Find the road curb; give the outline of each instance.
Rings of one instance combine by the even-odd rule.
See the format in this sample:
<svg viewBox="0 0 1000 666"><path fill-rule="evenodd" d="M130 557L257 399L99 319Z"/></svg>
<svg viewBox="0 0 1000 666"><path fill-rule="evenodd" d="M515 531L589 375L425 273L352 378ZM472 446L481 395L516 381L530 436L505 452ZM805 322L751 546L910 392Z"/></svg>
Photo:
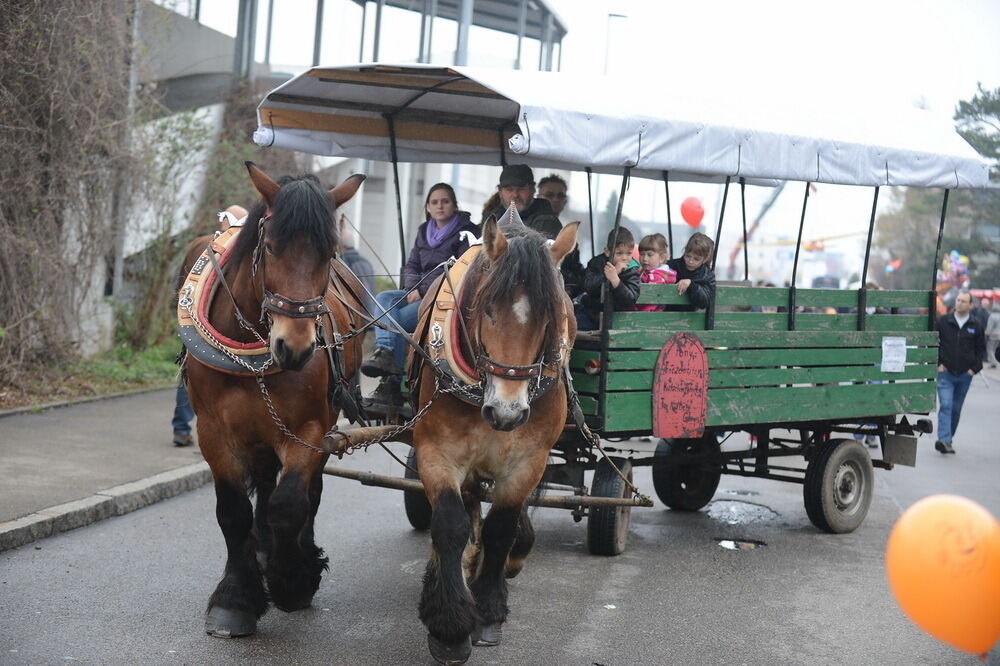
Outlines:
<svg viewBox="0 0 1000 666"><path fill-rule="evenodd" d="M89 497L48 508L11 521L0 523L0 552L19 547L34 541L111 517L125 514L207 484L213 478L206 462L201 462L168 471L140 480L116 486L99 492Z"/></svg>
<svg viewBox="0 0 1000 666"><path fill-rule="evenodd" d="M0 418L26 413L36 413L58 408L66 407L90 402L131 396L156 391L176 388L176 383L169 383L160 385L150 386L114 393L89 396L65 400L0 410Z"/></svg>

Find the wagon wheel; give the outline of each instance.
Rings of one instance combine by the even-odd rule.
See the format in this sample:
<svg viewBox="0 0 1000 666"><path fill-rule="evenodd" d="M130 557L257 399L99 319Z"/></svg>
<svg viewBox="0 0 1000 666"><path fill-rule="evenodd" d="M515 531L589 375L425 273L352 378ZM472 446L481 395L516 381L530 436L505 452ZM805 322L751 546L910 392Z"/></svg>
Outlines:
<svg viewBox="0 0 1000 666"><path fill-rule="evenodd" d="M807 466L804 487L804 503L810 521L819 529L832 533L846 533L855 530L863 521L868 511L872 499L874 481L873 466L867 450L855 439L833 439L820 445Z"/></svg>
<svg viewBox="0 0 1000 666"><path fill-rule="evenodd" d="M432 514L432 508L424 493L415 491L404 491L404 506L407 518L413 528L422 532L430 528ZM411 446L407 459L408 468L405 469L404 477L408 479L420 479L416 472L417 466L415 451Z"/></svg>
<svg viewBox="0 0 1000 666"><path fill-rule="evenodd" d="M588 546L590 553L598 555L618 555L625 551L630 520L631 506L590 507L587 530ZM626 498L629 494L625 482L615 471L606 459L602 459L596 464L591 494L596 497ZM632 462L619 457L609 458L630 482L632 481Z"/></svg>
<svg viewBox="0 0 1000 666"><path fill-rule="evenodd" d="M654 462L652 466L652 474L655 491L660 501L673 510L686 511L697 511L710 502L716 491L721 477L721 470L716 466L703 462L678 465L666 462ZM707 434L699 439L660 439L655 450L655 456L667 456L679 453L692 453L704 451L710 453L718 453L719 446L714 434Z"/></svg>

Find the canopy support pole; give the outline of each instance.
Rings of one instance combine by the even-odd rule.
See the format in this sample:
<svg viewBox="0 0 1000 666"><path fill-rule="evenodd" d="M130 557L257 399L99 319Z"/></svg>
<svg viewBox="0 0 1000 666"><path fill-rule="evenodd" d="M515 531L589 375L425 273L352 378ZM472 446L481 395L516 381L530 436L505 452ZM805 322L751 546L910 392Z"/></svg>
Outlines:
<svg viewBox="0 0 1000 666"><path fill-rule="evenodd" d="M712 270L714 271L716 267L716 261L720 242L721 232L726 206L729 188L731 180L731 176L727 176L725 183L722 203L716 233L711 265Z"/></svg>
<svg viewBox="0 0 1000 666"><path fill-rule="evenodd" d="M876 211L880 188L879 186L875 186L874 195L867 238L865 255L861 277L861 282L858 295L858 331L866 331L867 287L866 289L871 247L876 214Z"/></svg>
<svg viewBox="0 0 1000 666"><path fill-rule="evenodd" d="M939 226L934 262L932 266L932 286L929 294L928 315L928 330L932 331L936 329L937 299L937 274L943 238L943 233L950 190L945 188Z"/></svg>
<svg viewBox="0 0 1000 666"><path fill-rule="evenodd" d="M789 293L788 320L788 330L791 331L795 330L796 291L796 284L797 270L801 247L801 243L808 198L811 182L807 182L805 188L802 208L794 258Z"/></svg>
<svg viewBox="0 0 1000 666"><path fill-rule="evenodd" d="M500 163L501 167L507 166L506 150L506 143L503 126L497 129L498 133L498 139L500 154Z"/></svg>
<svg viewBox="0 0 1000 666"><path fill-rule="evenodd" d="M594 224L594 219L592 195L592 187L591 183L592 171L591 167L586 167L585 170L587 175L588 189L589 224L590 228L591 251L592 256L596 255L596 248Z"/></svg>
<svg viewBox="0 0 1000 666"><path fill-rule="evenodd" d="M742 227L743 235L742 240L744 260L744 281L749 281L748 264L747 230L746 215L745 192L745 187L746 185L745 178L741 177L740 179L741 199L742 221Z"/></svg>
<svg viewBox="0 0 1000 666"><path fill-rule="evenodd" d="M729 188L731 181L731 176L727 175L725 183L723 197L716 234L711 263L711 270L715 270L721 235L721 231L725 212ZM714 330L715 308L715 297L714 293L706 309L705 326L705 330Z"/></svg>
<svg viewBox="0 0 1000 666"><path fill-rule="evenodd" d="M394 117L390 114L383 114L388 124L388 131L390 142L390 147L395 189L398 229L401 258L401 271L406 262L405 239L402 213L401 206L401 200L396 139L394 123Z"/></svg>
<svg viewBox="0 0 1000 666"><path fill-rule="evenodd" d="M609 282L605 278L601 290L603 315L600 328L601 350L600 357L602 369L606 369L608 365L608 359L610 340L610 331L613 324L614 304ZM621 225L621 220L625 195L629 183L631 166L624 167L612 237L614 243L617 239L617 233ZM598 409L604 414L607 383L607 372L603 370L600 374L599 387L601 402ZM607 248L612 255L606 258L613 263L615 247Z"/></svg>
<svg viewBox="0 0 1000 666"><path fill-rule="evenodd" d="M662 176L665 188L665 194L667 214L667 219L668 225L667 229L668 245L668 259L673 259L673 253L672 220L671 214L670 199L668 177L669 171L663 169Z"/></svg>

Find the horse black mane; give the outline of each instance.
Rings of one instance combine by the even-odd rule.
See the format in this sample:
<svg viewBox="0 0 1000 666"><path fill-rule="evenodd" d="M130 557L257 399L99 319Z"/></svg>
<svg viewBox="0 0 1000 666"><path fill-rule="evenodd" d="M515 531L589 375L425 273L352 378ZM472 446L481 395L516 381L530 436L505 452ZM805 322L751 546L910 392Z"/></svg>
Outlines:
<svg viewBox="0 0 1000 666"><path fill-rule="evenodd" d="M335 208L328 191L322 188L317 177L310 173L298 176L283 176L276 181L281 187L275 199L268 231L275 253L280 254L293 239L305 237L305 246L322 258L331 258L338 247L339 241L335 220ZM254 204L249 212L245 226L238 236L229 265L238 266L243 260L251 255L256 246L260 221L267 211L266 204L261 200Z"/></svg>
<svg viewBox="0 0 1000 666"><path fill-rule="evenodd" d="M559 308L565 293L553 265L545 237L533 230L523 226L506 225L500 229L508 239L508 247L495 264L491 264L485 252L480 252L470 268L480 279L473 305L474 318L481 316L488 303L490 308L509 309L513 306L515 295L519 288L528 300L531 316L535 324L546 328L545 349L553 349L558 336L554 324L558 319Z"/></svg>

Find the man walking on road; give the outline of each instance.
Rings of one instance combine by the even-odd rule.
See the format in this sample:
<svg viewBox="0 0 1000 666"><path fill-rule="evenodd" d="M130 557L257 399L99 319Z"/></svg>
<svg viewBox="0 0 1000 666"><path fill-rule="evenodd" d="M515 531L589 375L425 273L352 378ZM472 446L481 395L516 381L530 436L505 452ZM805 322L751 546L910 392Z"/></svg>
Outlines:
<svg viewBox="0 0 1000 666"><path fill-rule="evenodd" d="M983 328L975 318L971 317L972 297L968 291L961 291L956 297L954 311L938 318L937 327L939 334L939 363L936 383L939 403L938 420L938 439L935 443L936 451L954 454L953 437L958 427L962 406L974 375L982 370L982 360L985 350L985 340Z"/></svg>

